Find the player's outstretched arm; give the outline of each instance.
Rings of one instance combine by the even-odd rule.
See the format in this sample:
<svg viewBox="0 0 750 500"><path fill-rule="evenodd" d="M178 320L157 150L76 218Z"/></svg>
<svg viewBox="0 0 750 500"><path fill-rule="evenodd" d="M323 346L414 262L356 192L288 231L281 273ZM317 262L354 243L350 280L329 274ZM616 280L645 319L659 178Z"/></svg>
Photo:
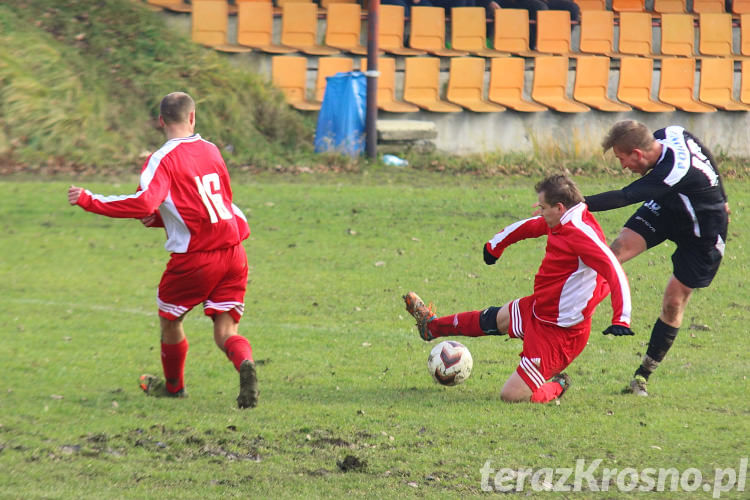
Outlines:
<svg viewBox="0 0 750 500"><path fill-rule="evenodd" d="M623 336L633 336L634 332L628 327L620 325L613 324L606 329L602 332L604 335Z"/></svg>
<svg viewBox="0 0 750 500"><path fill-rule="evenodd" d="M72 185L68 188L68 200L70 205L76 205L81 195L84 190L84 188L79 187Z"/></svg>
<svg viewBox="0 0 750 500"><path fill-rule="evenodd" d="M486 264L491 265L495 263L501 256L505 248L519 241L529 238L536 238L547 234L548 226L542 217L538 216L516 222L506 227L486 243L483 250L484 258Z"/></svg>

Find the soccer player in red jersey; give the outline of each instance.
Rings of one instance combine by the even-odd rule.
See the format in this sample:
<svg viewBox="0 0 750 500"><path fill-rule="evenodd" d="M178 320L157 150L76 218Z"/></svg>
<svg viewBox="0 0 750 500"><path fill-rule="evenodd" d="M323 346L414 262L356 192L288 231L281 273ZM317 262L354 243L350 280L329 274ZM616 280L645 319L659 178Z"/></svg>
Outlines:
<svg viewBox="0 0 750 500"><path fill-rule="evenodd" d="M232 362L239 373L240 387L237 403L240 408L255 408L258 398L257 377L250 344L246 338L238 334L238 324L243 313L248 269L247 257L241 242L249 236L250 230L245 216L233 202L229 174L218 148L195 132L195 102L188 94L174 91L161 100L159 121L168 139L161 148L148 157L142 169L139 186L135 194L115 196L103 196L73 185L68 189L68 202L90 212L117 218L138 218L146 227L164 227L167 239L165 247L172 254L158 286L157 304L161 330L161 359L165 379L146 374L140 377L140 385L147 395L185 397L184 366L189 346L181 323L184 317L196 305L203 303L204 313L212 318L215 343Z"/></svg>
<svg viewBox="0 0 750 500"><path fill-rule="evenodd" d="M634 335L630 328L631 301L627 278L617 259L607 245L601 228L586 206L576 185L566 175L552 175L539 182L535 187L538 197L536 216L511 224L495 235L484 247L484 260L493 266L508 246L523 239L547 236L546 252L535 278L533 294L510 302L501 307L489 307L481 311L472 311L439 317L412 291L404 296L407 310L417 320L417 328L422 339L428 341L439 337L459 335L472 337L506 334L523 340L520 364L503 386L500 397L507 402L527 401L545 403L561 397L571 384L570 377L562 372L583 350L589 338L592 316L596 307L610 292L613 312L612 323L603 333L619 335Z"/></svg>

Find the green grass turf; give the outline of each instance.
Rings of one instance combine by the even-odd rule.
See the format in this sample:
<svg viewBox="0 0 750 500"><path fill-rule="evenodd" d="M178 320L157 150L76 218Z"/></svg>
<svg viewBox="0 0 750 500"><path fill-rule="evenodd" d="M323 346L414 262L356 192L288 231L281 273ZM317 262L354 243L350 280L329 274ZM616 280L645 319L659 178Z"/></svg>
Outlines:
<svg viewBox="0 0 750 500"><path fill-rule="evenodd" d="M750 432L746 327L750 306L744 278L748 275L745 207L750 196L747 181L727 183L734 211L725 261L712 287L694 293L677 342L650 382L651 398L637 398L620 394L641 360L671 267L671 245L663 245L624 265L632 286L634 339L601 336L611 317L608 298L598 307L589 345L569 369L574 384L559 405L504 404L498 398L500 388L517 364L521 343L496 337L463 340L474 356L474 373L465 384L447 389L432 382L425 365L431 344L420 341L400 297L413 289L444 314L498 305L531 292L533 276L544 253L544 239L522 242L509 248L494 267L484 266L480 246L504 226L532 213L534 179L486 179L364 175L352 177L234 179L235 202L247 213L253 234L246 244L252 269L241 332L252 341L262 392L256 410L236 409L237 373L213 342L210 322L196 309L184 321L190 345L186 369L188 400L145 398L136 385L142 372L160 373L155 289L167 259L162 231L143 228L137 221L107 219L66 205L66 182L0 181L0 257L3 303L0 314L0 498L121 498L466 497L483 494L481 469L489 459L492 468L564 468L601 459L593 486L583 480L580 493L535 492L527 479L520 495L533 497L620 498L613 479L609 492L596 492L605 469L696 469L704 478L697 491L632 492L648 498L711 498L716 468L739 468ZM613 238L634 207L598 215L607 236ZM621 186L624 180L578 178L585 194ZM106 195L132 192L134 180L118 184L83 184ZM510 484L492 473L484 486ZM721 498L748 498L734 488ZM360 468L342 472L345 459ZM649 490L647 478L637 484Z"/></svg>

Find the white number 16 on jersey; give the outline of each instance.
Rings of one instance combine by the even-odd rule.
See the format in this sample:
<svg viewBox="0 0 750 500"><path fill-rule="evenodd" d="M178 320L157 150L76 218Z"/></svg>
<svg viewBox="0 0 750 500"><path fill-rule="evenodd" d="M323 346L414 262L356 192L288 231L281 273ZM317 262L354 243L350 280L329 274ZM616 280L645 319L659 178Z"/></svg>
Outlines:
<svg viewBox="0 0 750 500"><path fill-rule="evenodd" d="M218 173L213 173L205 175L201 178L197 176L194 178L201 198L209 214L211 223L217 223L217 213L221 219L226 220L231 219L233 216L225 206L220 192L220 181Z"/></svg>

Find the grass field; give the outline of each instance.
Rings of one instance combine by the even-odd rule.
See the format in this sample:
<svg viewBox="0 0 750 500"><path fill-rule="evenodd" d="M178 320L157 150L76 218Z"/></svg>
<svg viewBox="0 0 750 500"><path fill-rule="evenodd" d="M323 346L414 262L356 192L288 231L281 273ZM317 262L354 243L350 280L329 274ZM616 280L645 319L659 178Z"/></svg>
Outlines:
<svg viewBox="0 0 750 500"><path fill-rule="evenodd" d="M210 321L194 310L184 322L190 345L186 371L188 400L145 398L135 383L142 372L160 373L155 289L167 258L162 231L145 229L136 221L106 219L66 205L66 182L1 181L0 277L4 294L0 317L0 498L113 498L466 497L484 495L487 489L522 483L521 497L619 498L630 494L656 498L749 498L750 484L739 491L750 432L747 333L749 311L746 206L750 198L748 182L728 182L733 213L726 259L712 287L694 294L676 345L652 379L649 399L619 394L641 360L671 267L668 244L626 263L634 302L633 339L600 336L611 316L608 299L599 307L588 347L568 370L575 383L559 405L503 404L498 397L501 386L517 364L520 342L495 337L463 340L474 356L474 373L464 385L447 389L433 383L425 367L431 344L420 341L400 297L413 289L444 314L496 305L529 293L544 250L544 240L525 241L508 249L496 267L483 265L480 246L505 225L530 214L535 180L381 176L235 179L235 202L247 212L253 233L246 245L252 270L241 332L251 340L259 371L262 398L256 410L236 409L237 373L213 343ZM534 488L553 487L567 468L591 468L594 481L572 475L563 484L580 492L534 491L530 479L508 479L501 470L529 468L547 481L533 481ZM599 215L609 239L616 235L632 207ZM135 179L118 184L83 184L97 193L116 194L133 191ZM585 193L622 186L623 181L577 178ZM681 482L670 492L672 473L662 493L655 481L659 468L674 468ZM609 492L599 492L606 474L612 475Z"/></svg>

